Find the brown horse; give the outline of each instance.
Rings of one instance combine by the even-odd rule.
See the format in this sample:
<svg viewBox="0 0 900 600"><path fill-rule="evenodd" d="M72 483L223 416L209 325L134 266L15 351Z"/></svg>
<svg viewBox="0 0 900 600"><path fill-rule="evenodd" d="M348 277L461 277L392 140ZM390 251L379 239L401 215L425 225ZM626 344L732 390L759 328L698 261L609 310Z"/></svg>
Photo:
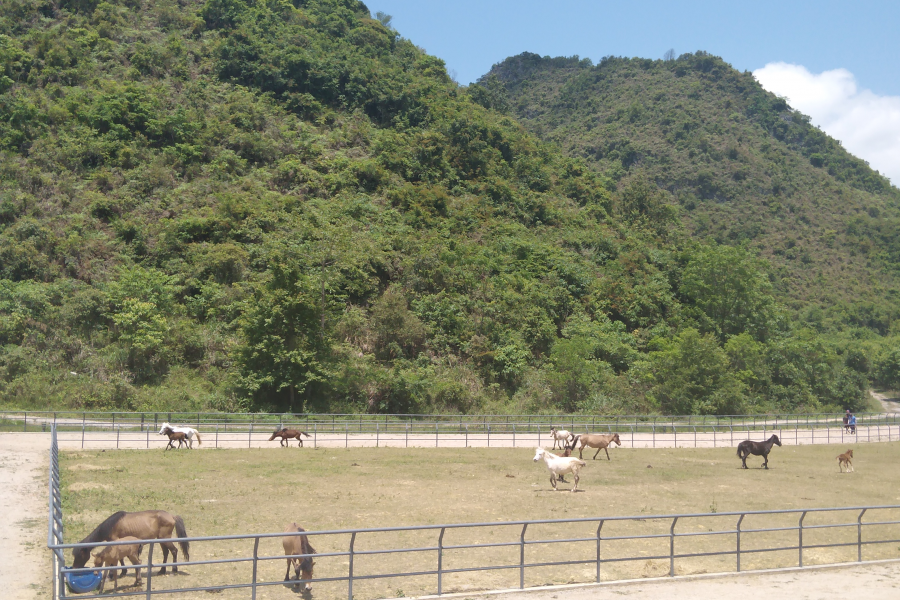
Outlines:
<svg viewBox="0 0 900 600"><path fill-rule="evenodd" d="M170 537L174 529L178 537L187 537L183 519L161 510L150 510L138 512L119 511L110 516L80 542L84 544L119 540L130 536L142 540L159 540L163 551L163 565L158 574L165 574L168 554L172 552L172 571L177 573L177 550L174 543L162 539ZM85 546L73 549L73 568L80 568L84 567L94 546ZM179 543L184 554L184 560L189 561L189 543L183 541Z"/></svg>
<svg viewBox="0 0 900 600"><path fill-rule="evenodd" d="M573 450L577 444L580 444L579 453L579 458L582 458L582 452L585 447L596 448L597 450L593 458L594 460L601 450L605 450L608 461L610 458L607 447L613 442L618 446L622 446L617 432L612 434L584 434L576 435L572 441L571 446Z"/></svg>
<svg viewBox="0 0 900 600"><path fill-rule="evenodd" d="M852 449L848 449L848 451L836 457L839 463L839 469L842 473L845 465L847 468L847 472L850 472L854 470L852 465L853 451Z"/></svg>
<svg viewBox="0 0 900 600"><path fill-rule="evenodd" d="M284 581L290 581L291 566L294 567L295 575L299 585L299 581L306 581L305 591L312 590L309 582L313 577L314 559L308 555L316 554L316 550L311 546L306 535L283 536L283 547L287 561L287 568ZM294 533L306 531L293 522L286 528L286 532Z"/></svg>
<svg viewBox="0 0 900 600"><path fill-rule="evenodd" d="M143 547L142 543L124 545L108 546L98 553L94 554L95 559L94 564L95 567L108 567L117 566L120 561L124 564L124 559L128 558L134 566L141 563L140 555ZM113 578L114 584L114 589L117 590L119 574L117 569L103 570L99 591L102 594L107 577ZM141 569L136 567L135 572L136 577L134 585L137 586L141 585ZM130 540L139 541L136 537L128 536L120 539L120 541ZM123 575L126 570L123 568Z"/></svg>
<svg viewBox="0 0 900 600"><path fill-rule="evenodd" d="M737 455L742 461L742 468L747 469L746 461L747 457L751 454L764 457L764 468L768 470L768 456L773 445L783 445L777 435L773 434L766 442L759 442L747 440L740 443L737 448Z"/></svg>
<svg viewBox="0 0 900 600"><path fill-rule="evenodd" d="M178 441L178 449L180 449L184 443L189 449L193 449L187 434L180 432L176 432L167 427L162 430L162 433L168 436L169 442L164 451L170 448L174 449L174 442Z"/></svg>
<svg viewBox="0 0 900 600"><path fill-rule="evenodd" d="M284 428L280 428L275 431L269 439L268 441L272 441L277 437L281 437L280 444L282 447L289 446L289 439L297 439L299 443L297 447L303 447L303 442L301 436L311 437L308 433L297 430Z"/></svg>

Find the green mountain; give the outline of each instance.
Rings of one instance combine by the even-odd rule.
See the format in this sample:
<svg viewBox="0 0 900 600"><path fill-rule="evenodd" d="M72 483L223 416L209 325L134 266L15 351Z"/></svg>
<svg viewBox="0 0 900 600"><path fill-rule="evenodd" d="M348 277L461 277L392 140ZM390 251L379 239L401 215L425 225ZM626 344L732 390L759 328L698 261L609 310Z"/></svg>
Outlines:
<svg viewBox="0 0 900 600"><path fill-rule="evenodd" d="M667 201L680 207L680 217L692 237L730 245L743 245L768 260L774 268L774 285L779 298L817 328L862 326L886 335L898 315L897 299L900 268L900 190L809 122L810 118L790 108L785 100L765 91L749 72L741 73L717 57L699 51L670 61L608 57L596 65L578 58L550 58L528 53L505 59L480 80L487 99L518 118L529 130L557 145L569 156L582 158L595 171L624 185L633 177L645 177L666 192Z"/></svg>
<svg viewBox="0 0 900 600"><path fill-rule="evenodd" d="M500 85L457 87L439 59L426 54L355 0L6 0L0 7L0 395L6 405L160 410L407 411L598 411L729 412L862 407L869 376L891 371L874 334L838 335L796 323L775 296L769 266L750 249L690 238L683 231L669 193L658 187L650 170L602 174L535 137L506 112ZM839 184L856 198L892 198L890 187L875 193ZM887 199L877 208L893 215Z"/></svg>

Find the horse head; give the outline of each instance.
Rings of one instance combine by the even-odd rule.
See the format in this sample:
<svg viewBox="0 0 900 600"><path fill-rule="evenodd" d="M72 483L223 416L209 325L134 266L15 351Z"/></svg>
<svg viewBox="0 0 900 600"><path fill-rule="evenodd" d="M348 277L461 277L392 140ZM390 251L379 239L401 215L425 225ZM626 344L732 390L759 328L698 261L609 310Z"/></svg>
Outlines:
<svg viewBox="0 0 900 600"><path fill-rule="evenodd" d="M541 448L536 448L536 453L533 459L534 462L536 462L543 458L545 454L545 450Z"/></svg>
<svg viewBox="0 0 900 600"><path fill-rule="evenodd" d="M618 433L615 433L611 439L611 443L614 442L617 446L621 446L622 445L620 441L620 439Z"/></svg>
<svg viewBox="0 0 900 600"><path fill-rule="evenodd" d="M159 431L158 434L160 435L164 435L164 430L168 428L169 429L171 429L171 425L167 422L164 422L161 426Z"/></svg>
<svg viewBox="0 0 900 600"><path fill-rule="evenodd" d="M781 446L782 446L782 442L780 440L777 435L773 434L771 438L770 438L776 445Z"/></svg>
<svg viewBox="0 0 900 600"><path fill-rule="evenodd" d="M166 435L168 436L176 432L169 426L165 426L162 430L161 428L160 434Z"/></svg>
<svg viewBox="0 0 900 600"><path fill-rule="evenodd" d="M90 548L85 547L73 548L73 563L72 568L82 568L85 566L91 555Z"/></svg>

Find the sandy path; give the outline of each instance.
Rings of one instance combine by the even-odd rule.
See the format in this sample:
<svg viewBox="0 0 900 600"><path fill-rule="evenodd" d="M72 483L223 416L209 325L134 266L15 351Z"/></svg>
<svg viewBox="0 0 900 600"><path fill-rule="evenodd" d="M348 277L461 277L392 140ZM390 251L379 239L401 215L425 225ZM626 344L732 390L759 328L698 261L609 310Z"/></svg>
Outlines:
<svg viewBox="0 0 900 600"><path fill-rule="evenodd" d="M0 432L0 514L0 591L0 596L9 600L29 600L48 597L51 585L49 553L46 548L47 530L47 479L49 436L38 438Z"/></svg>
<svg viewBox="0 0 900 600"><path fill-rule="evenodd" d="M794 600L844 600L849 597L860 597L869 600L896 600L900 595L900 561L869 565L799 569L772 573L753 573L725 576L707 576L654 581L584 586L558 586L554 588L524 592L519 591L481 596L467 595L469 599L490 600L592 600L596 598L625 597L631 600L715 600L758 597L787 598Z"/></svg>
<svg viewBox="0 0 900 600"><path fill-rule="evenodd" d="M900 412L900 398L895 397L880 393L873 390L869 390L869 393L880 402L885 412L892 413Z"/></svg>

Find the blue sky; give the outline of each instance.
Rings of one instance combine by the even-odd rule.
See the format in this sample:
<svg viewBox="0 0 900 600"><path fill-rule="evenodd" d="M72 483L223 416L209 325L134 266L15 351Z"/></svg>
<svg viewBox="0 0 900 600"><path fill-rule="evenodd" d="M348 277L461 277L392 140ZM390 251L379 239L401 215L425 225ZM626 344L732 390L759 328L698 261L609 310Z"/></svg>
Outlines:
<svg viewBox="0 0 900 600"><path fill-rule="evenodd" d="M801 64L814 73L842 67L855 74L860 85L879 94L900 95L900 2L855 0L781 1L762 0L734 2L729 0L680 2L676 0L650 1L455 0L444 2L429 0L366 0L371 12L383 11L394 16L393 24L400 34L447 62L448 69L456 71L460 84L469 84L502 59L528 50L542 55L588 57L596 62L605 55L659 58L671 47L679 54L701 50L716 54L740 70L754 70L774 61Z"/></svg>
<svg viewBox="0 0 900 600"><path fill-rule="evenodd" d="M860 0L777 1L761 0L629 1L475 0L364 0L371 11L389 13L399 34L444 60L459 84L470 84L504 58L526 51L553 56L577 55L597 61L607 55L659 58L671 47L677 55L701 49L721 57L738 69L768 75L759 79L767 89L788 97L792 105L810 116L824 130L842 141L846 147L900 184L900 1ZM837 95L821 101L823 92Z"/></svg>

